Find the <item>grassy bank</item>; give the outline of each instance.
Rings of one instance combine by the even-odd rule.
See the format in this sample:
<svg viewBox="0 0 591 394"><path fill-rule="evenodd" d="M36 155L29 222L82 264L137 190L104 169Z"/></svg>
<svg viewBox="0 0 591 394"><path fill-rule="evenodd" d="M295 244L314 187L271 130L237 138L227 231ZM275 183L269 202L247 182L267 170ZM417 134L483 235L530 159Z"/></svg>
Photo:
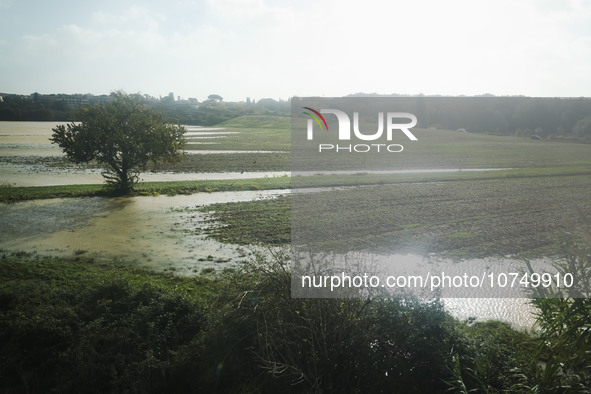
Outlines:
<svg viewBox="0 0 591 394"><path fill-rule="evenodd" d="M282 189L290 187L290 177L276 177L230 180L181 181L157 182L141 182L136 185L135 190L138 195L165 195L188 194L203 192L236 191L253 190ZM0 186L0 202L12 202L37 199L79 197L98 196L109 196L112 192L104 185L63 185L59 186L16 187L8 186Z"/></svg>
<svg viewBox="0 0 591 394"><path fill-rule="evenodd" d="M0 345L3 356L0 365L1 392L116 392L181 391L185 388L190 389L198 384L182 374L185 369L195 365L194 356L200 353L197 337L205 327L208 302L211 298L212 283L205 278L193 279L168 276L112 265L102 265L92 262L60 260L47 257L25 256L21 255L0 256L0 300Z"/></svg>

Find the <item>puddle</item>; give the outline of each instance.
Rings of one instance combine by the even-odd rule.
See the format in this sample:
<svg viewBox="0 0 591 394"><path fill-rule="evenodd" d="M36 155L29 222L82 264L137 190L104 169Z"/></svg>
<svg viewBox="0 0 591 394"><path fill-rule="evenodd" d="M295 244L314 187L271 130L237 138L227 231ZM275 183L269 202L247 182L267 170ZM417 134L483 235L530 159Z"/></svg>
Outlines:
<svg viewBox="0 0 591 394"><path fill-rule="evenodd" d="M444 298L443 302L447 310L455 317L462 321L472 318L476 318L475 322L484 322L488 320L498 320L508 322L514 327L519 329L528 330L535 328L535 308L529 303L529 299L517 298Z"/></svg>
<svg viewBox="0 0 591 394"><path fill-rule="evenodd" d="M425 256L409 253L376 254L369 252L350 252L345 254L319 253L315 256L313 264L319 274L314 274L305 269L296 273L296 283L301 279L303 287L296 287L297 297L331 297L330 287L334 286L336 291L340 291L339 296L359 297L359 291L365 289L376 291L384 297L384 292L395 297L406 297L411 296L428 300L438 298L442 300L447 310L455 317L463 321L471 319L480 322L491 320L504 321L519 329L530 330L535 328L535 310L529 302L531 296L519 282L528 268L524 260L507 256L458 260L444 259L435 254ZM555 274L551 259L529 259L534 272ZM325 285L320 285L327 272L333 272ZM305 259L305 253L300 257Z"/></svg>
<svg viewBox="0 0 591 394"><path fill-rule="evenodd" d="M226 128L216 127L206 127L200 126L184 125L185 129L189 132L198 131L212 131L223 130Z"/></svg>
<svg viewBox="0 0 591 394"><path fill-rule="evenodd" d="M150 182L155 181L169 181L192 180L229 180L242 179L263 178L267 178L289 176L291 172L283 172L279 171L275 172L248 172L234 172L212 173L146 173L141 175L140 178L144 181Z"/></svg>
<svg viewBox="0 0 591 394"><path fill-rule="evenodd" d="M83 184L104 184L104 178L100 175L101 169L82 169L53 167L42 164L24 164L36 157L64 157L60 148L49 141L52 133L52 128L59 124L67 124L63 122L14 122L0 121L0 184L6 184L14 186L49 186ZM240 172L206 173L142 173L140 179L147 182L196 180L219 180L244 179L283 176L289 176L290 172ZM222 128L191 126L185 126L188 131L185 135L196 138L224 138L228 135L240 133L232 131L226 131ZM247 153L265 154L270 153L285 153L280 151L196 150L186 150L186 154L224 154Z"/></svg>
<svg viewBox="0 0 591 394"><path fill-rule="evenodd" d="M62 151L56 146L36 144L31 145L9 144L7 145L0 145L0 156L16 157L25 156L30 156L28 157L37 156L45 157L50 156L63 156Z"/></svg>
<svg viewBox="0 0 591 394"><path fill-rule="evenodd" d="M227 138L227 136L205 136L199 135L201 136L192 136L186 139L191 143L196 144L205 144L201 142L193 142L196 141L206 139L220 139Z"/></svg>
<svg viewBox="0 0 591 394"><path fill-rule="evenodd" d="M61 150L49 141L52 133L52 128L58 125L67 123L61 122L18 122L0 121L0 156L47 156L62 155Z"/></svg>
<svg viewBox="0 0 591 394"><path fill-rule="evenodd" d="M0 137L20 135L25 136L38 135L50 137L52 133L52 128L56 127L56 125L64 125L68 122L38 121L0 121Z"/></svg>
<svg viewBox="0 0 591 394"><path fill-rule="evenodd" d="M182 274L193 274L210 267L220 269L229 266L227 261L240 259L244 254L237 245L229 245L206 239L200 230L205 226L203 213L195 212L191 208L214 203L252 200L286 194L287 190L203 193L186 196L174 196L111 198L94 197L88 198L39 200L0 205L0 219L3 225L0 231L0 249L11 251L23 251L62 256L80 255L97 259L128 261L158 271L169 270Z"/></svg>
<svg viewBox="0 0 591 394"><path fill-rule="evenodd" d="M10 251L23 251L71 257L75 255L109 261L120 260L158 271L168 270L183 275L200 273L204 268L222 269L245 257L250 250L207 239L201 230L205 227L205 214L195 211L195 207L221 202L234 202L268 198L288 193L287 189L270 191L222 192L173 196L114 198L95 197L91 198L39 200L8 204L0 204L0 219L4 225L0 228L0 249ZM507 321L519 328L530 329L534 323L534 317L527 299L498 298L443 298L445 306L455 317L464 320L474 316L480 321L491 319ZM415 255L404 255L405 261L413 265L427 264L423 257Z"/></svg>

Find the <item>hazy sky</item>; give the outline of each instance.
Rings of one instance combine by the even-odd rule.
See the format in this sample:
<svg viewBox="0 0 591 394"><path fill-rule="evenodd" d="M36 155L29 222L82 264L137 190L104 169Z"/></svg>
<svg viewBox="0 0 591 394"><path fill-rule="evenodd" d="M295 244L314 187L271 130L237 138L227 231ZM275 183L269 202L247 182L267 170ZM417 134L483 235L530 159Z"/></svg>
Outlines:
<svg viewBox="0 0 591 394"><path fill-rule="evenodd" d="M117 89L159 96L174 92L175 96L203 99L215 92L230 101L269 97L286 99L292 96L339 96L357 92L459 95L481 94L547 96L591 96L591 0L463 0L409 0L403 1L351 0L328 1L318 0L190 0L94 1L0 0L0 93L83 93L104 94Z"/></svg>

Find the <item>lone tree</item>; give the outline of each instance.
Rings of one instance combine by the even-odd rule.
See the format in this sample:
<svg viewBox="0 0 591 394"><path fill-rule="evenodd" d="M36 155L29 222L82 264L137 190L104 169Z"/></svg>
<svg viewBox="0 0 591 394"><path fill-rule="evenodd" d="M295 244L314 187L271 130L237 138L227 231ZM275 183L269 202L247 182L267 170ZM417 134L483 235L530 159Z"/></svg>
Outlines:
<svg viewBox="0 0 591 394"><path fill-rule="evenodd" d="M68 159L76 163L88 162L94 160L104 166L103 176L108 184L113 184L116 192L122 194L131 194L140 172L145 170L150 162L154 165L163 162L173 162L180 159L181 155L180 149L184 143L183 135L185 131L183 126L167 124L160 113L146 106L139 95L131 96L121 92L114 92L111 101L105 104L80 107L75 113L76 122L55 126L51 140L62 148Z"/></svg>

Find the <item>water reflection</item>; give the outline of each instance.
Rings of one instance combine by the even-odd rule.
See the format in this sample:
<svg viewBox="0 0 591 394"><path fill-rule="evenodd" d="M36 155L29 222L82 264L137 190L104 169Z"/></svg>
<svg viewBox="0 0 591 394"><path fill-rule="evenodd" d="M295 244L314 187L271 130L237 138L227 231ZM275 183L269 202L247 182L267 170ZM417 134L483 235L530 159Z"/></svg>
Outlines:
<svg viewBox="0 0 591 394"><path fill-rule="evenodd" d="M535 311L528 299L520 298L447 298L443 300L446 309L457 318L463 321L470 319L476 318L476 321L499 320L509 322L516 328L527 330L535 328Z"/></svg>

